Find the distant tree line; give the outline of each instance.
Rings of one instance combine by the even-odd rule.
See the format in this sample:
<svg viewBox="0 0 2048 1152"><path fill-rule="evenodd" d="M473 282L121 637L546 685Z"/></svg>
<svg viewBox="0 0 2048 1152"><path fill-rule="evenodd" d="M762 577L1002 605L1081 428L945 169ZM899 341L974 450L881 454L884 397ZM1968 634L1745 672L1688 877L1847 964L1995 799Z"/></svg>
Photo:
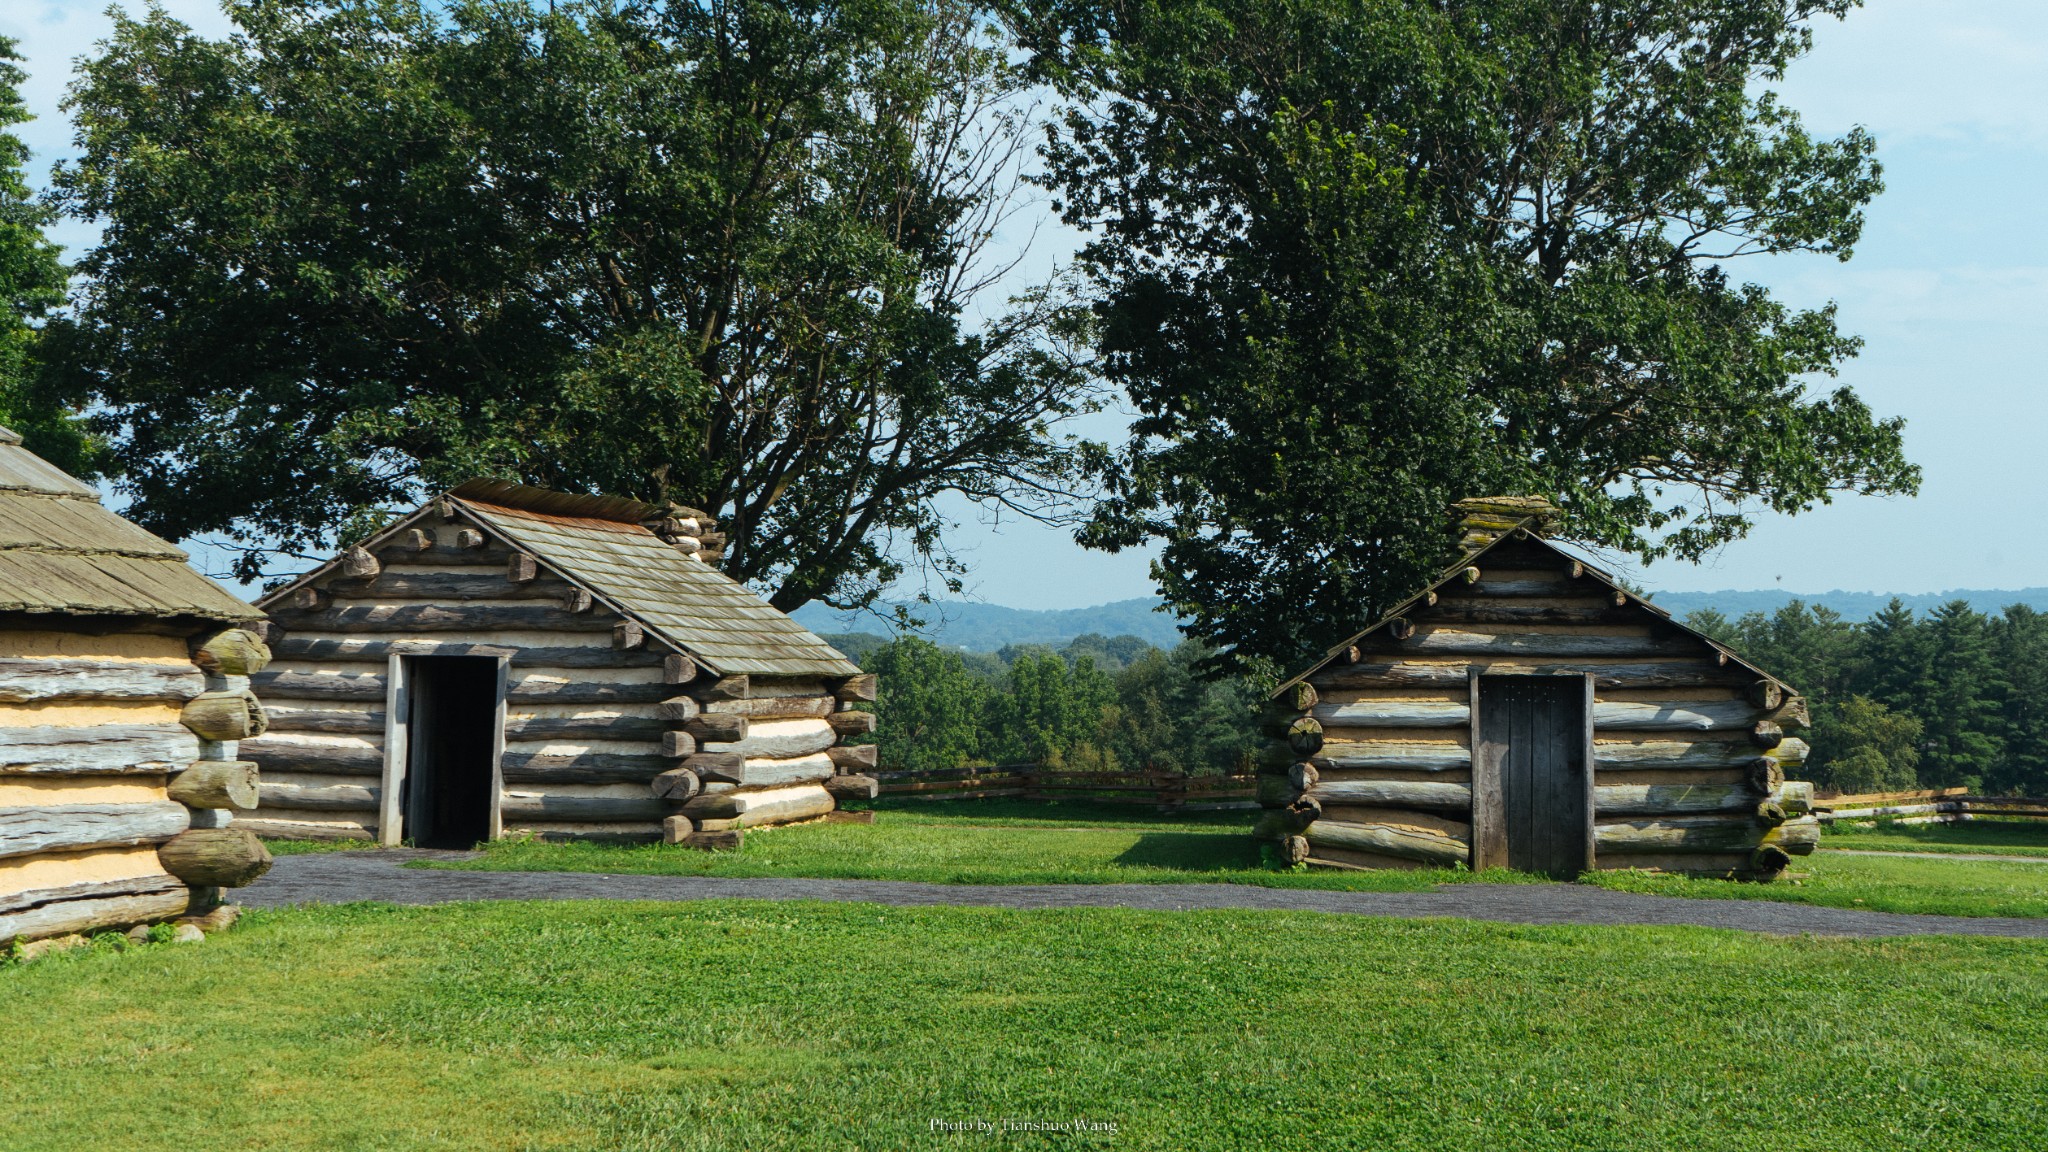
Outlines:
<svg viewBox="0 0 2048 1152"><path fill-rule="evenodd" d="M1176 772L1188 775L1249 770L1258 740L1250 722L1253 690L1241 680L1202 680L1195 669L1208 652L1192 640L1166 652L1135 636L1082 635L1063 646L1008 646L995 653L960 652L911 635L887 641L859 634L827 638L880 677L878 740L885 745L888 770L919 770L1025 763L1075 771Z"/></svg>
<svg viewBox="0 0 2048 1152"><path fill-rule="evenodd" d="M1795 601L1772 614L1750 613L1732 621L1711 609L1691 613L1686 622L1726 643L1806 694L1814 721L1807 775L1820 785L1856 792L1963 786L1988 792L2037 794L2048 790L2048 616L2018 604L1995 616L1979 613L1958 599L1920 618L1895 599L1886 609L1857 624L1828 609Z"/></svg>

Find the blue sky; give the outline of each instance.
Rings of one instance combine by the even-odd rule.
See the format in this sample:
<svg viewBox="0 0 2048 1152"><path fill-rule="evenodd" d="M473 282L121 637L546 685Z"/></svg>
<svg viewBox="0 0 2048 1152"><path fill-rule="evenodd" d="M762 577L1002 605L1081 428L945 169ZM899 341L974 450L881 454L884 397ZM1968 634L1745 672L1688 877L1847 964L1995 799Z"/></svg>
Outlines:
<svg viewBox="0 0 2048 1152"><path fill-rule="evenodd" d="M1739 262L1736 274L1770 286L1792 304L1840 303L1843 326L1868 342L1842 375L1879 412L1907 417L1909 454L1926 469L1923 492L1912 500L1849 499L1798 518L1766 517L1753 534L1699 566L1662 563L1630 574L1651 589L1761 588L1916 592L2048 585L2048 531L2033 530L2028 515L2048 501L2036 468L2048 459L2048 392L2042 337L2048 334L2048 232L2038 224L2040 192L2048 178L2048 4L2037 0L1872 0L1843 23L1822 23L1815 53L1797 65L1780 90L1817 131L1838 132L1859 123L1876 133L1888 189L1871 207L1864 240L1850 263L1804 258ZM977 570L970 587L976 599L1028 609L1079 606L1151 594L1144 554L1106 556L1081 550L1061 531L1020 523L983 524L965 507L960 538ZM19 0L0 11L0 33L18 38L32 74L24 94L41 119L25 128L38 178L70 145L58 105L70 62L107 31L103 0ZM227 30L213 3L165 0L166 9L209 34ZM1044 269L1070 250L1071 233L1043 229L1030 266ZM91 241L90 232L67 225L57 238L74 249ZM1088 422L1091 435L1111 435L1119 422L1108 414Z"/></svg>

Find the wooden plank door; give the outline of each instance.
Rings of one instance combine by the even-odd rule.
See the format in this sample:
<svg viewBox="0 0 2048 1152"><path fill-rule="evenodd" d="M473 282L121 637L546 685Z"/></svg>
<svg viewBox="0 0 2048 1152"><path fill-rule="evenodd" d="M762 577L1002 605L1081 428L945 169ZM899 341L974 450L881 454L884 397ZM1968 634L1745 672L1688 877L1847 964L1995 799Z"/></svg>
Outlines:
<svg viewBox="0 0 2048 1152"><path fill-rule="evenodd" d="M1501 866L1562 878L1573 877L1591 866L1591 808L1588 681L1580 676L1478 676L1475 684L1478 709L1474 783L1473 866Z"/></svg>

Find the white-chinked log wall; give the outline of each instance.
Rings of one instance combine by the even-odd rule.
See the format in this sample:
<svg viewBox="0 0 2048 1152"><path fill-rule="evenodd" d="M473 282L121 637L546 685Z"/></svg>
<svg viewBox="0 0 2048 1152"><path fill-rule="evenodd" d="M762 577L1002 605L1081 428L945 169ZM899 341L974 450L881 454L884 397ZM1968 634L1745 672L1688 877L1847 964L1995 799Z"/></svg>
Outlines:
<svg viewBox="0 0 2048 1152"><path fill-rule="evenodd" d="M507 692L499 810L503 834L632 842L675 838L677 816L696 829L679 797L655 791L656 778L716 753L702 786L736 794L820 783L835 773L826 751L843 738L828 719L844 706L830 683L814 679L742 677L725 680L670 651L649 633L637 646L621 647L614 628L630 623L550 570L544 557L526 557L455 508L452 521L428 514L375 552L376 571L352 576L337 569L312 581L319 594L294 607L289 597L272 608L274 663L251 682L271 718L268 732L241 743L240 755L263 767L261 806L237 813L238 822L265 837L398 840L383 827L385 748L392 725L387 679L393 656L486 656L507 658ZM807 818L805 805L783 805L729 827ZM455 537L468 528L486 532L484 547L461 548ZM426 533L424 549L410 546L413 529Z"/></svg>
<svg viewBox="0 0 2048 1152"><path fill-rule="evenodd" d="M192 637L149 631L94 633L61 631L62 618L41 617L0 627L0 943L156 922L213 907L221 884L244 883L267 866L268 854L213 803L230 792L252 795L256 787L246 765L224 763L194 774L194 763L234 760L239 740L263 732L264 716L246 697L249 674L267 655L253 633L213 626ZM204 854L184 850L203 842Z"/></svg>
<svg viewBox="0 0 2048 1152"><path fill-rule="evenodd" d="M1561 675L1593 678L1593 857L1598 868L1640 867L1766 879L1812 848L1811 786L1786 779L1804 763L1808 746L1791 733L1806 726L1804 704L1702 642L1535 541L1510 541L1473 562L1475 569L1406 605L1399 627L1380 627L1271 704L1266 724L1275 746L1264 762L1260 801L1271 809L1259 834L1274 841L1282 858L1343 867L1420 867L1471 863L1473 675Z"/></svg>

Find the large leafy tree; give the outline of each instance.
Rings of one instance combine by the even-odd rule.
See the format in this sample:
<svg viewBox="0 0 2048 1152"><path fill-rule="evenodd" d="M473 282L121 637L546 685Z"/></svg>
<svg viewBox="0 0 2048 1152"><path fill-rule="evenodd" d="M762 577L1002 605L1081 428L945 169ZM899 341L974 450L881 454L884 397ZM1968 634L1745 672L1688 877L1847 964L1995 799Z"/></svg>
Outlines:
<svg viewBox="0 0 2048 1152"><path fill-rule="evenodd" d="M30 155L24 140L8 129L31 118L18 90L25 78L14 41L0 36L0 423L22 434L26 445L71 472L82 474L91 471L90 445L75 420L35 388L42 323L63 300L66 278L57 247L44 236L53 212L35 198L23 172Z"/></svg>
<svg viewBox="0 0 2048 1152"><path fill-rule="evenodd" d="M1816 139L1769 88L1809 45L1811 20L1845 13L1851 0L1016 0L1012 21L1037 73L1073 99L1045 147L1065 218L1094 232L1081 260L1093 283L1103 367L1139 413L1084 542L1111 549L1159 541L1156 574L1168 602L1230 662L1259 669L1293 662L1371 616L1449 558L1442 509L1466 495L1541 494L1561 501L1572 537L1642 556L1694 558L1744 533L1757 509L1800 512L1838 492L1912 492L1919 476L1903 457L1900 421L1877 419L1850 389L1810 390L1857 349L1828 308L1796 311L1733 274L1739 256L1802 252L1848 257L1880 179L1867 134Z"/></svg>
<svg viewBox="0 0 2048 1152"><path fill-rule="evenodd" d="M257 576L276 553L314 554L427 489L478 475L702 505L725 519L728 571L763 588L778 606L867 604L912 561L950 578L940 501L950 493L1040 513L1054 510L1071 474L1071 446L1052 426L1087 403L1086 381L1063 353L1059 312L1041 294L980 321L967 308L1002 268L983 257L989 240L1016 205L1021 87L993 28L956 0L573 0L544 4L495 0L235 0L236 36L207 41L157 10L117 22L70 94L82 156L57 173L58 202L106 230L80 267L90 279L62 336L68 396L100 405L140 521L172 537L213 532L246 547L239 575Z"/></svg>

